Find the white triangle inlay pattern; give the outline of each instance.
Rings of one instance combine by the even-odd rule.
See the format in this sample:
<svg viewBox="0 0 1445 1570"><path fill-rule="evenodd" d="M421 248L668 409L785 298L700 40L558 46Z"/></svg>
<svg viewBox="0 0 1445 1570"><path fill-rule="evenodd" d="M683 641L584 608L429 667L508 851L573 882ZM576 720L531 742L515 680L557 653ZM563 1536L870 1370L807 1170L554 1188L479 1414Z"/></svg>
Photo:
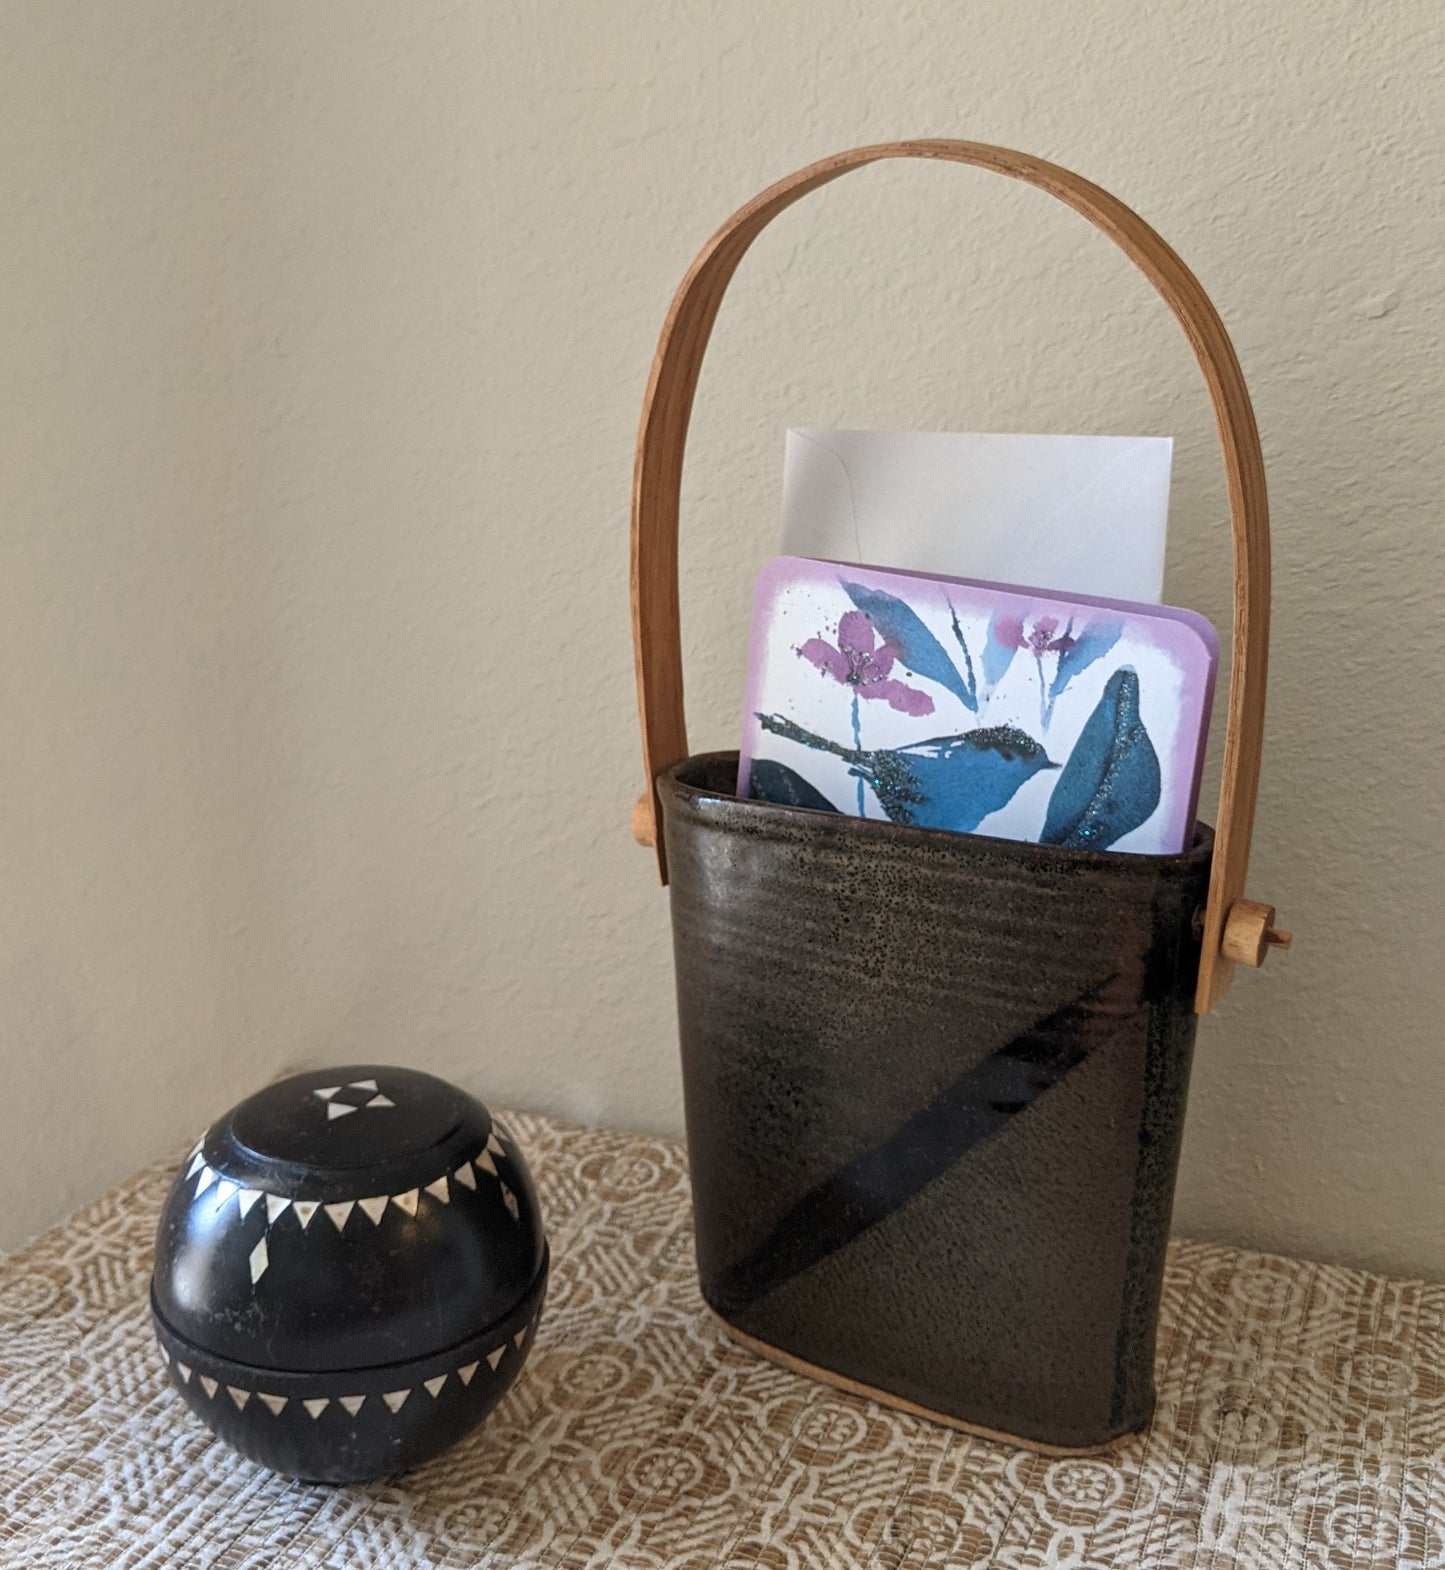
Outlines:
<svg viewBox="0 0 1445 1570"><path fill-rule="evenodd" d="M456 1370L463 1386L468 1386L480 1363L475 1361Z"/></svg>
<svg viewBox="0 0 1445 1570"><path fill-rule="evenodd" d="M525 1325L512 1337L514 1346L520 1349L526 1338L530 1325Z"/></svg>
<svg viewBox="0 0 1445 1570"><path fill-rule="evenodd" d="M447 1377L446 1373L423 1382L424 1387L433 1398L437 1398L441 1389L445 1384Z"/></svg>
<svg viewBox="0 0 1445 1570"><path fill-rule="evenodd" d="M349 1415L353 1417L359 1412L366 1399L365 1395L339 1397L339 1402Z"/></svg>
<svg viewBox="0 0 1445 1570"><path fill-rule="evenodd" d="M192 1376L192 1368L177 1360L175 1367L183 1383L189 1383Z"/></svg>
<svg viewBox="0 0 1445 1570"><path fill-rule="evenodd" d="M313 1421L317 1419L331 1403L329 1398L312 1398L303 1401L303 1405Z"/></svg>
<svg viewBox="0 0 1445 1570"><path fill-rule="evenodd" d="M360 1081L348 1082L348 1088L364 1090L372 1092L376 1092L378 1088L377 1082L373 1078Z"/></svg>
<svg viewBox="0 0 1445 1570"><path fill-rule="evenodd" d="M486 1354L486 1359L493 1372L497 1369L505 1353L505 1344Z"/></svg>
<svg viewBox="0 0 1445 1570"><path fill-rule="evenodd" d="M403 1389L382 1394L383 1401L392 1413L398 1412L411 1393L410 1389Z"/></svg>
<svg viewBox="0 0 1445 1570"><path fill-rule="evenodd" d="M289 1402L289 1398L272 1394L258 1392L258 1398L270 1411L274 1415L279 1415Z"/></svg>
<svg viewBox="0 0 1445 1570"><path fill-rule="evenodd" d="M214 1189L214 1215L234 1196L243 1221L264 1198L266 1228L246 1257L251 1281L255 1288L271 1267L270 1242L275 1225L288 1209L294 1211L300 1229L306 1231L320 1209L343 1236L353 1211L359 1208L372 1224L379 1227L391 1204L413 1219L419 1217L423 1193L442 1205L458 1203L461 1189L479 1192L481 1173L498 1182L502 1200L514 1220L520 1222L520 1201L504 1180L495 1156L506 1154L502 1141L510 1137L495 1119L482 1150L473 1158L423 1186L394 1194L382 1194L328 1203L317 1200L298 1200L286 1195L248 1187L225 1176L205 1160L204 1143L210 1132L203 1134L189 1156L185 1177L194 1179L193 1199ZM326 1104L329 1119L362 1109L360 1094L353 1102L335 1099L356 1092L371 1092L365 1107L390 1108L396 1104L380 1090L375 1079L313 1089L311 1094ZM224 1387L242 1411L253 1393L212 1380L202 1380L209 1396ZM190 1382L193 1371L169 1356L165 1359L182 1385ZM426 1388L435 1397L452 1375L448 1373L412 1388ZM465 1385L475 1377L478 1361L453 1371ZM408 1391L390 1392L390 1410L399 1411ZM497 1369L505 1349L499 1347L485 1357L492 1370ZM295 1397L274 1397L277 1412ZM360 1396L355 1410L370 1396Z"/></svg>
<svg viewBox="0 0 1445 1570"><path fill-rule="evenodd" d="M228 1393L239 1411L244 1410L251 1397L250 1391L227 1386Z"/></svg>
<svg viewBox="0 0 1445 1570"><path fill-rule="evenodd" d="M218 1381L207 1376L201 1376L199 1381L209 1399L214 1397L218 1388Z"/></svg>

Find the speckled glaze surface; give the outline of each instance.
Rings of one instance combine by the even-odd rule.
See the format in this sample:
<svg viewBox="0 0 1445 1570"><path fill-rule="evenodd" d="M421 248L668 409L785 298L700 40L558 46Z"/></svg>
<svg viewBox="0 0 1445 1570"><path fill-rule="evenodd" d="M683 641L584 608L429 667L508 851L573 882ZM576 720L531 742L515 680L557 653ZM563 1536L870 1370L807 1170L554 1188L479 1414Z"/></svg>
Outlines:
<svg viewBox="0 0 1445 1570"><path fill-rule="evenodd" d="M708 1303L737 1330L783 1354L955 1420L1054 1448L1094 1448L1143 1425L1152 1413L1154 1338L1195 1025L1193 998L1212 838L1203 827L1192 852L1172 858L1093 853L871 822L735 798L736 754L691 757L659 779L670 880L687 1122L701 1285Z"/></svg>

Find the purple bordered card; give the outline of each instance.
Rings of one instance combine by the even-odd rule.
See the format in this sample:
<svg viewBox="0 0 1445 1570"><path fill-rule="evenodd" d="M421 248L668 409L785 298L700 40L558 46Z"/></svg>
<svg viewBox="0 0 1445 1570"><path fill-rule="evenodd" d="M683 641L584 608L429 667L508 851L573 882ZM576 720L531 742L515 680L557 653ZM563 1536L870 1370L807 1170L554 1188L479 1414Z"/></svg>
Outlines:
<svg viewBox="0 0 1445 1570"><path fill-rule="evenodd" d="M1219 650L1213 627L1191 611L783 556L766 565L757 581L738 787L739 796L914 825L1081 848L1152 854L1177 854L1192 841L1201 769Z"/></svg>

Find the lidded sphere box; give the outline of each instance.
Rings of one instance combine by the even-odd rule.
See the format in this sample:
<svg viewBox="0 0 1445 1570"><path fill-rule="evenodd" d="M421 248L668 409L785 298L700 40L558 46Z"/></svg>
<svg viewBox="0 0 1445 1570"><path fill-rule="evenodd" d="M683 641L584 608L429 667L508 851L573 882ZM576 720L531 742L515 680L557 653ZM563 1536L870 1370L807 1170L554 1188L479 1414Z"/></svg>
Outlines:
<svg viewBox="0 0 1445 1570"><path fill-rule="evenodd" d="M153 1322L172 1380L192 1409L220 1436L251 1458L284 1473L316 1481L355 1482L415 1466L480 1423L518 1375L535 1333L547 1280L548 1254L532 1179L514 1139L480 1102L438 1078L408 1069L360 1065L302 1074L264 1088L208 1128L175 1182L160 1217L152 1292Z"/></svg>

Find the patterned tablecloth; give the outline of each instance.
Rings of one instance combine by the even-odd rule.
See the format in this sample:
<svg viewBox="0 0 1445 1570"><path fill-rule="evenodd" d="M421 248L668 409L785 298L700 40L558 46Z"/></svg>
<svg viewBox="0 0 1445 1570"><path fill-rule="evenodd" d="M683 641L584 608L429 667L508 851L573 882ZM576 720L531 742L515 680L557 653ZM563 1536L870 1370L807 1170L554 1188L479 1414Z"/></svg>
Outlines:
<svg viewBox="0 0 1445 1570"><path fill-rule="evenodd" d="M516 1115L509 1121L533 1163L554 1250L554 1280L536 1347L520 1382L478 1435L419 1472L387 1484L349 1490L300 1485L268 1474L211 1439L167 1384L146 1321L152 1226L173 1165L151 1167L0 1265L0 1566L25 1567L332 1567L341 1570L423 1567L1002 1566L1445 1566L1445 1288L1185 1242L1171 1250L1159 1351L1160 1407L1153 1427L1107 1459L1047 1460L882 1409L762 1362L729 1343L704 1311L693 1279L685 1161L677 1144Z"/></svg>

